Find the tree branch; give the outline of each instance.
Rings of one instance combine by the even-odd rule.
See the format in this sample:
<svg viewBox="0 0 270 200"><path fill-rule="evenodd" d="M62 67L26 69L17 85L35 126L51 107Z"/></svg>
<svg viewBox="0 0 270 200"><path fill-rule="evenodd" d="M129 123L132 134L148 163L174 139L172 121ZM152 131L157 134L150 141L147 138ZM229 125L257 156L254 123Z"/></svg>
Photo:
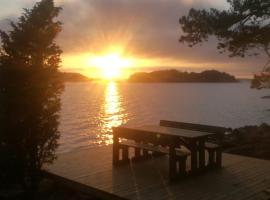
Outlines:
<svg viewBox="0 0 270 200"><path fill-rule="evenodd" d="M269 48L270 50L269 44L265 44L264 47L265 52L269 58L270 60L270 55Z"/></svg>

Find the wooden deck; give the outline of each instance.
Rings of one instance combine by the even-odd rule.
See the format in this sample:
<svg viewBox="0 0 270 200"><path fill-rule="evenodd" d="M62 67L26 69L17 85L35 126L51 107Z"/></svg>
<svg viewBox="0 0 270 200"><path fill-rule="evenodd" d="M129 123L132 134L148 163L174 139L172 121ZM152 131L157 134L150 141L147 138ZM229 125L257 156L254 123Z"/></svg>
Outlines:
<svg viewBox="0 0 270 200"><path fill-rule="evenodd" d="M254 200L258 199L263 200L270 199L270 195L265 191L270 188L270 161L269 161L234 155L224 154L223 169L213 171L194 177L174 183L168 182L168 157L164 156L148 160L115 167L112 166L112 146L83 150L59 155L57 161L47 169L54 177L70 186L95 195L104 199L113 199L160 200L164 199L203 200L211 199L220 200L246 200L250 199Z"/></svg>

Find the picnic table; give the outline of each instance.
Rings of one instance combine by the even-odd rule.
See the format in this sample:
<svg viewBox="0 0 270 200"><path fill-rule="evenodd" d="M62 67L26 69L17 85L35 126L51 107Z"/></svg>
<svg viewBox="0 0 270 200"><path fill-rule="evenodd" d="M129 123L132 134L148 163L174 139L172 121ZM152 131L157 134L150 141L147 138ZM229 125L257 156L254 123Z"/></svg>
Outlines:
<svg viewBox="0 0 270 200"><path fill-rule="evenodd" d="M163 146L167 146L169 149L169 174L170 180L174 178L176 174L176 149L184 146L190 151L191 155L191 169L190 173L193 174L204 169L206 165L205 164L205 144L207 137L215 134L213 133L199 131L177 128L167 127L156 125L146 125L142 126L135 127L125 126L121 126L113 128L113 163L117 163L119 159L119 139L123 139L132 140L138 143L143 143L147 144L150 143L157 146L159 145Z"/></svg>

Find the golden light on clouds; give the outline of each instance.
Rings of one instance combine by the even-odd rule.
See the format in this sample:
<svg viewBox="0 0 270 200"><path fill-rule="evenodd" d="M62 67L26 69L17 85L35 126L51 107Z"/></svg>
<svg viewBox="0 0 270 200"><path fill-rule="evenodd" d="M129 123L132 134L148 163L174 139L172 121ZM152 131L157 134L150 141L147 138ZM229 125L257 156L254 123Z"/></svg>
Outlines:
<svg viewBox="0 0 270 200"><path fill-rule="evenodd" d="M156 61L148 58L137 57L136 55L127 54L125 51L125 48L120 45L109 46L109 47L102 51L97 51L94 53L83 53L67 55L63 56L63 65L67 71L77 71L89 77L94 78L110 80L115 79L125 79L129 77L133 73L137 71L141 68L146 67L153 66Z"/></svg>
<svg viewBox="0 0 270 200"><path fill-rule="evenodd" d="M172 59L168 59L145 57L141 57L134 55L126 55L118 51L106 51L103 53L92 54L90 53L86 53L67 55L63 56L63 65L66 71L76 71L91 78L104 79L108 80L119 79L126 79L132 74L147 68L155 70L155 69L160 67L167 66L170 62L170 67L184 66L189 66L195 68L198 66L186 62Z"/></svg>
<svg viewBox="0 0 270 200"><path fill-rule="evenodd" d="M189 8L208 8L213 7L219 9L227 9L229 4L224 0L163 0L159 1L153 0L139 0L135 1L107 0L98 1L84 0L55 0L56 5L63 8L58 19L63 23L62 31L59 35L56 42L63 49L61 70L67 72L77 72L92 78L102 79L117 78L125 79L135 72L144 71L150 71L173 68L184 71L202 71L208 69L215 69L229 72L237 76L250 77L259 70L258 66L263 66L264 59L260 57L240 58L228 58L226 54L219 54L216 48L216 40L212 38L201 46L191 48L178 42L181 32L178 20L181 16L186 15ZM10 21L20 16L23 8L31 8L36 1L32 0L1 0L0 6L6 9L0 11L0 30L10 30Z"/></svg>

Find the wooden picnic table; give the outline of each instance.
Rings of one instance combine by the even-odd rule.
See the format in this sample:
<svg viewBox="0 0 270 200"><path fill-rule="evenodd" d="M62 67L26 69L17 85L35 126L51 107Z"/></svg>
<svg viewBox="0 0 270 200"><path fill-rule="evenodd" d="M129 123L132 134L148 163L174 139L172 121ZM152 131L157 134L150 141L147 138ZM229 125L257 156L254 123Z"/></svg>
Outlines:
<svg viewBox="0 0 270 200"><path fill-rule="evenodd" d="M206 132L198 131L176 128L167 127L155 125L146 125L142 126L135 127L125 126L121 126L113 128L113 160L117 159L119 155L119 138L125 138L123 139L133 140L137 142L150 143L156 145L169 146L169 170L170 178L174 177L176 172L175 157L176 153L176 149L183 145L190 150L191 154L191 174L195 173L205 168L205 142L208 136L214 135L216 134ZM198 158L197 154L199 154L199 163L197 163Z"/></svg>

